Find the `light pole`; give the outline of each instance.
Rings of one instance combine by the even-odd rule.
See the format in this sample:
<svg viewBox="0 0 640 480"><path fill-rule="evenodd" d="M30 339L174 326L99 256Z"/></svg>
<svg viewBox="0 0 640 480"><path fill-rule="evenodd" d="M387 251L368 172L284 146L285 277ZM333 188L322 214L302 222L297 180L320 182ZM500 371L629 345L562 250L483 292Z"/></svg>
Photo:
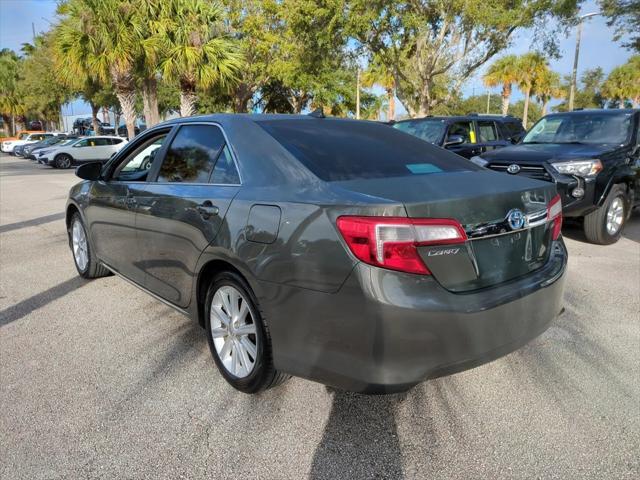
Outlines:
<svg viewBox="0 0 640 480"><path fill-rule="evenodd" d="M573 111L576 86L577 78L577 72L578 62L583 20L600 14L600 12L591 12L583 15L579 17L578 29L576 39L576 45L574 61L572 75L570 88L569 103L569 111Z"/></svg>

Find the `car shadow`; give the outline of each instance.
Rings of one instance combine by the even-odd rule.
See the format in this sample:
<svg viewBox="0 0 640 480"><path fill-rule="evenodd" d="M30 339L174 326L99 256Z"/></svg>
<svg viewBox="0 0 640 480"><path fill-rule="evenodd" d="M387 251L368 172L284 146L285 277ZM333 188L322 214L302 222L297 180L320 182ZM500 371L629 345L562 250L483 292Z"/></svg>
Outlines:
<svg viewBox="0 0 640 480"><path fill-rule="evenodd" d="M333 393L333 401L329 417L324 430L322 438L315 451L309 476L313 480L344 478L357 479L383 478L398 479L403 477L402 458L394 412L398 403L404 399L407 394L370 396L335 390L327 386L328 391Z"/></svg>

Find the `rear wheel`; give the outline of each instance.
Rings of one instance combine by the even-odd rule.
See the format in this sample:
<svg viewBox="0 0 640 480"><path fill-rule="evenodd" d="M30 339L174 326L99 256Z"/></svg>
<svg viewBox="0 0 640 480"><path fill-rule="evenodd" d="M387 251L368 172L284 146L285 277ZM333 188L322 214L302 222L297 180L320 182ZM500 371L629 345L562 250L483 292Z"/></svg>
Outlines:
<svg viewBox="0 0 640 480"><path fill-rule="evenodd" d="M66 169L70 168L72 166L73 160L71 156L67 154L59 154L55 159L55 165L57 168Z"/></svg>
<svg viewBox="0 0 640 480"><path fill-rule="evenodd" d="M88 279L102 277L111 274L103 265L101 265L93 253L88 240L85 227L79 213L75 212L72 218L69 229L68 234L76 268L81 277Z"/></svg>
<svg viewBox="0 0 640 480"><path fill-rule="evenodd" d="M584 217L584 230L587 240L593 243L604 245L615 243L619 239L628 215L628 201L625 188L621 185L615 185L609 193L603 205L595 211L589 214Z"/></svg>
<svg viewBox="0 0 640 480"><path fill-rule="evenodd" d="M240 391L247 393L254 393L275 386L290 377L274 369L272 358L271 341L268 329L263 319L254 295L242 277L232 272L223 272L214 279L208 290L205 307L205 325L210 349L218 369L227 382Z"/></svg>

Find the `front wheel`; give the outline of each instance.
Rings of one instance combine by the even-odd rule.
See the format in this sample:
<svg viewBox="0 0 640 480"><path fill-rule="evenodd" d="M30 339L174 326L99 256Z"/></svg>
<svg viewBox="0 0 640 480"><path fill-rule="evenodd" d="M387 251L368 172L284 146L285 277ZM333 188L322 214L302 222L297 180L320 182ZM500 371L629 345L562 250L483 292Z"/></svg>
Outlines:
<svg viewBox="0 0 640 480"><path fill-rule="evenodd" d="M621 235L625 222L628 217L627 213L628 205L626 191L623 185L615 185L610 192L602 206L584 217L584 230L587 240L592 243L604 245L612 244L618 241Z"/></svg>
<svg viewBox="0 0 640 480"><path fill-rule="evenodd" d="M205 324L209 346L216 365L226 381L236 389L246 393L255 393L277 385L290 377L275 370L273 365L270 335L249 285L238 275L232 272L224 272L217 276L208 288L205 307Z"/></svg>
<svg viewBox="0 0 640 480"><path fill-rule="evenodd" d="M62 169L67 169L71 167L73 162L73 160L71 156L67 154L60 154L55 158L55 162L54 162L56 167Z"/></svg>

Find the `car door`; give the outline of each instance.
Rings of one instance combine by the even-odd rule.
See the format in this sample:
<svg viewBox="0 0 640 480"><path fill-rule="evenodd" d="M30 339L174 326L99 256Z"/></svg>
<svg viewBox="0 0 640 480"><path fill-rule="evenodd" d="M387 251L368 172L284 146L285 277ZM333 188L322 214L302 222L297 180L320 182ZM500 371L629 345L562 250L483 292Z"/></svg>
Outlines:
<svg viewBox="0 0 640 480"><path fill-rule="evenodd" d="M91 201L85 211L93 245L98 257L110 267L138 284L143 285L145 273L140 267L140 253L139 239L136 230L136 217L138 210L136 199L144 190L156 153L162 149L164 142L171 130L170 127L165 129L157 129L128 146L128 148L105 167L103 176L105 180L94 182L90 194Z"/></svg>
<svg viewBox="0 0 640 480"><path fill-rule="evenodd" d="M456 121L449 125L445 138L445 148L451 151L467 158L470 158L481 153L479 148L476 143L476 136L473 121ZM463 144L457 144L447 145L447 142L459 135L463 140Z"/></svg>
<svg viewBox="0 0 640 480"><path fill-rule="evenodd" d="M93 149L94 149L95 142L88 138L85 138L74 144L71 149L72 150L71 154L75 161L79 162L83 162L90 161L95 159L92 155L95 153Z"/></svg>
<svg viewBox="0 0 640 480"><path fill-rule="evenodd" d="M210 123L190 123L179 126L173 136L153 177L138 200L139 213L137 221L141 251L141 265L146 273L145 284L147 289L177 306L186 307L190 300L191 290L196 273L195 269L199 257L204 250L215 238L230 204L240 187L240 179L231 147L227 145L221 127Z"/></svg>
<svg viewBox="0 0 640 480"><path fill-rule="evenodd" d="M475 121L476 131L477 146L482 153L504 147L512 143L501 138L500 131L495 121L491 120L479 120Z"/></svg>

